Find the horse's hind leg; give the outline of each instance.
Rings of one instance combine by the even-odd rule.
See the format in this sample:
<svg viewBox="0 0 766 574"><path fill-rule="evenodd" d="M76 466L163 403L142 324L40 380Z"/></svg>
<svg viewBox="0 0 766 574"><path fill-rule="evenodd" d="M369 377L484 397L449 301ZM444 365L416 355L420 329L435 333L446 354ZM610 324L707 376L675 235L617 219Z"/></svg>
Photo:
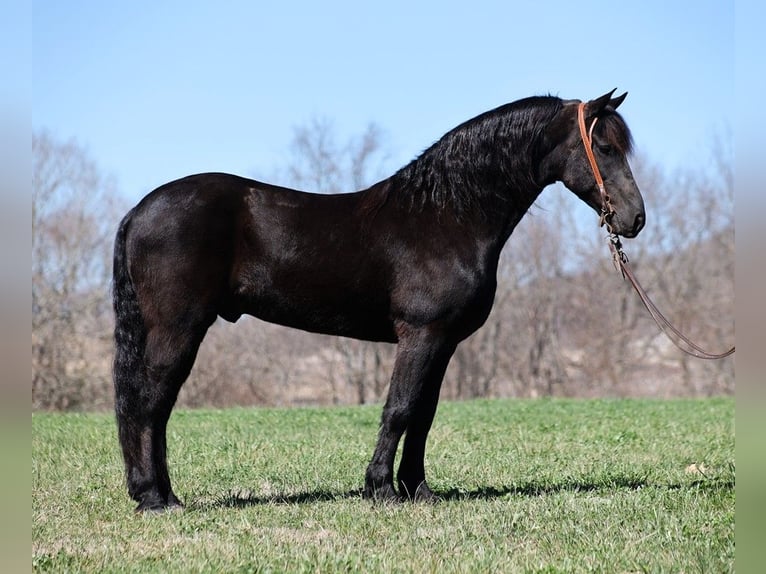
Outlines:
<svg viewBox="0 0 766 574"><path fill-rule="evenodd" d="M194 362L200 343L213 319L199 314L195 320L188 320L193 314L187 313L186 320L151 327L147 332L142 368L128 377L115 377L116 407L119 435L125 463L127 484L130 496L139 503L136 511L159 510L182 505L172 490L167 466L166 443L166 426L181 386L188 376Z"/></svg>

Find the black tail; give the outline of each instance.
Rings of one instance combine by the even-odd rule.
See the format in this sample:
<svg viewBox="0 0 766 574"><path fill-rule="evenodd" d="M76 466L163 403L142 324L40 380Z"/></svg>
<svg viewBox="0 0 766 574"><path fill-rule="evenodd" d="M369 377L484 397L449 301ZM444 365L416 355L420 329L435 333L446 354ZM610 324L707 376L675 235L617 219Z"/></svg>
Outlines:
<svg viewBox="0 0 766 574"><path fill-rule="evenodd" d="M115 318L115 328L114 332L115 348L113 367L113 379L115 391L115 406L120 434L124 432L123 425L124 415L131 411L132 405L128 404L136 394L136 390L142 387L146 377L143 357L146 344L146 330L134 287L128 271L128 264L126 254L126 238L133 214L132 209L122 220L116 235L114 248L112 293Z"/></svg>

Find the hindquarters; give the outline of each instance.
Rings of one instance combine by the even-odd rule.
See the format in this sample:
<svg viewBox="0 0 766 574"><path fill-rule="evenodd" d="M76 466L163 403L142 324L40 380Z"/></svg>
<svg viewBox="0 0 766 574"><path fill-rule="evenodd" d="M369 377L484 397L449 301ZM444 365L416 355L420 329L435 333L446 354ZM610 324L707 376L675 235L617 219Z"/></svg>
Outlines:
<svg viewBox="0 0 766 574"><path fill-rule="evenodd" d="M157 510L181 504L171 487L166 458L166 425L180 389L192 367L200 344L208 328L216 318L216 307L225 290L233 251L234 224L237 215L235 196L217 193L193 179L166 185L151 194L125 216L120 225L115 242L113 277L113 299L115 314L115 356L113 370L115 393L115 408L129 494L139 503L138 510Z"/></svg>
<svg viewBox="0 0 766 574"><path fill-rule="evenodd" d="M191 177L165 185L146 197L132 212L124 234L124 273L128 275L135 295L135 300L145 331L143 355L144 366L150 370L150 374L167 371L168 378L184 380L187 375L206 330L215 320L222 300L226 297L234 253L238 222L241 216L242 202L238 188L222 176L209 175Z"/></svg>
<svg viewBox="0 0 766 574"><path fill-rule="evenodd" d="M179 354L194 355L195 351L180 349L184 344L198 345L206 330L215 319L222 301L227 297L240 222L243 217L243 189L240 178L218 174L207 174L183 179L162 186L143 199L126 217L120 227L115 245L114 298L118 324L116 333L118 349L124 347L129 339L133 344L133 357L124 369L121 361L116 363L120 376L141 358L145 368L178 371L177 377L188 369L175 366ZM132 328L133 336L120 336L121 331Z"/></svg>

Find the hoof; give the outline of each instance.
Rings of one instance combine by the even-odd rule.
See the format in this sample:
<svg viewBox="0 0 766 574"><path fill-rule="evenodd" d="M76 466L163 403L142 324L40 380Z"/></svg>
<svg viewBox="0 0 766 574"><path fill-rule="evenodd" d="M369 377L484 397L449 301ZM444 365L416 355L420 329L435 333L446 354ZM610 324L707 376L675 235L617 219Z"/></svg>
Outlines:
<svg viewBox="0 0 766 574"><path fill-rule="evenodd" d="M430 503L435 503L441 500L429 487L425 481L421 481L415 488L408 487L406 483L402 482L399 483L400 490L405 498L413 502Z"/></svg>
<svg viewBox="0 0 766 574"><path fill-rule="evenodd" d="M388 484L378 487L366 486L363 492L363 498L378 501L400 502L401 499L394 489L392 485Z"/></svg>
<svg viewBox="0 0 766 574"><path fill-rule="evenodd" d="M180 510L184 508L184 505L179 498L171 491L168 497L168 508L172 510Z"/></svg>
<svg viewBox="0 0 766 574"><path fill-rule="evenodd" d="M135 509L135 514L150 514L148 513L158 514L163 513L169 508L167 504L159 502L147 502L143 501L139 503Z"/></svg>
<svg viewBox="0 0 766 574"><path fill-rule="evenodd" d="M172 493L169 496L167 501L153 497L146 498L139 503L135 510L136 513L146 513L159 514L172 511L181 510L185 507L180 500Z"/></svg>

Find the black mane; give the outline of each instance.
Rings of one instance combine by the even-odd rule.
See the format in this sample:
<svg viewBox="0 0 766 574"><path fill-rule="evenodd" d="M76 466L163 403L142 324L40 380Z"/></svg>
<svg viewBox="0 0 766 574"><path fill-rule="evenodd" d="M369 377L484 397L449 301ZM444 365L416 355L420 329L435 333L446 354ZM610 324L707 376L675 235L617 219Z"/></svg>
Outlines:
<svg viewBox="0 0 766 574"><path fill-rule="evenodd" d="M543 130L562 107L562 100L548 95L523 99L484 113L452 129L415 159L392 176L392 182L398 199L413 209L421 209L430 204L440 209L450 205L459 214L471 209L483 195L490 194L508 201L507 189L522 193L536 186L532 159L537 156Z"/></svg>

